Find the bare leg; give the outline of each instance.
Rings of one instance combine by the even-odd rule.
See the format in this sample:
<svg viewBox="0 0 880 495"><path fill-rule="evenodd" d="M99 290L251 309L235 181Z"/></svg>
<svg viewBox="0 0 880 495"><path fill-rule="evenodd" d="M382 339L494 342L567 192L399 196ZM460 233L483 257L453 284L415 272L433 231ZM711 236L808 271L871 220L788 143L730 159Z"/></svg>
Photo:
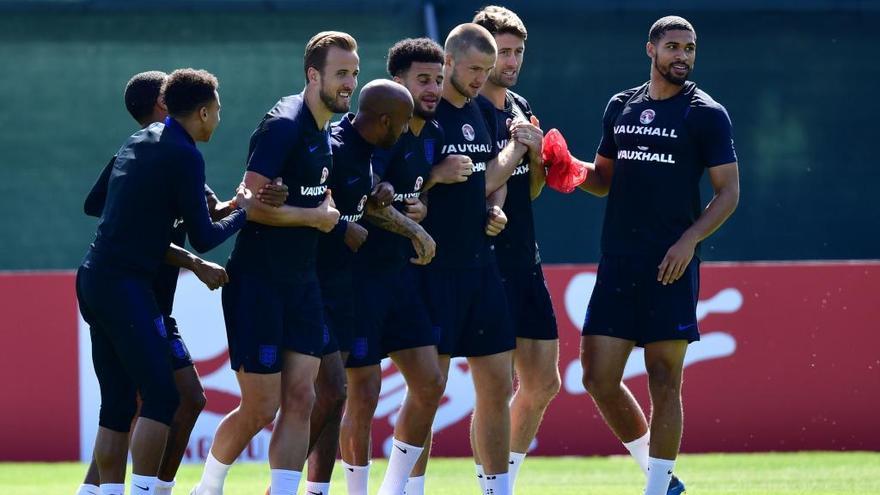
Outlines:
<svg viewBox="0 0 880 495"><path fill-rule="evenodd" d="M467 358L472 372L476 394L476 405L474 417L475 441L484 468L484 472L488 475L507 473L508 467L510 441L510 412L509 405L512 392L512 351L508 351L492 355Z"/></svg>
<svg viewBox="0 0 880 495"><path fill-rule="evenodd" d="M631 392L621 381L626 362L634 346L634 342L607 336L582 336L581 359L584 372L583 383L599 409L604 419L616 436L624 443L630 442L645 435L648 431L647 419Z"/></svg>
<svg viewBox="0 0 880 495"><path fill-rule="evenodd" d="M371 442L371 424L378 401L381 385L381 369L379 365L351 368L346 369L349 386L349 392L341 426L340 443L343 461L354 466L365 466L370 462Z"/></svg>
<svg viewBox="0 0 880 495"><path fill-rule="evenodd" d="M346 382L345 371L343 363L346 357L337 352L322 357L316 384L316 402L310 418L310 430L308 468L308 480L314 482L329 482L331 477L339 446L340 424L346 400Z"/></svg>
<svg viewBox="0 0 880 495"><path fill-rule="evenodd" d="M559 340L541 340L517 338L517 347L514 353L514 364L518 385L511 404L511 435L510 448L511 452L526 453L537 432L547 408L562 386L558 366Z"/></svg>
<svg viewBox="0 0 880 495"><path fill-rule="evenodd" d="M650 457L672 460L677 457L681 440L683 420L681 394L683 363L688 343L682 340L656 342L645 346L645 358L652 404Z"/></svg>
<svg viewBox="0 0 880 495"><path fill-rule="evenodd" d="M429 430L425 443L425 447L411 474L412 477L424 476L426 472L433 436L432 430ZM451 357L448 355L439 355L438 362L442 377L448 377L449 368L451 361Z"/></svg>
<svg viewBox="0 0 880 495"><path fill-rule="evenodd" d="M315 384L321 360L315 357L286 350L284 354L284 363L281 375L281 405L279 414L269 447L269 460L272 469L283 469L301 472L307 455L309 443L309 422L315 399Z"/></svg>
<svg viewBox="0 0 880 495"><path fill-rule="evenodd" d="M175 477L188 443L192 430L206 402L205 394L194 366L189 366L175 371L174 378L180 397L180 403L171 424L168 438L158 473L158 479L165 481L172 481Z"/></svg>

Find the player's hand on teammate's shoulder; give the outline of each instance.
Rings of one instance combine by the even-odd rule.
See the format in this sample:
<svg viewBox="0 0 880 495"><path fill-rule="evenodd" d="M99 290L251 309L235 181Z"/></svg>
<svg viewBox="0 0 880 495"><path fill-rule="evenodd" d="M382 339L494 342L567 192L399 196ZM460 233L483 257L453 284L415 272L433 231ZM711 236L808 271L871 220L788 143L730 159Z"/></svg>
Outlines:
<svg viewBox="0 0 880 495"><path fill-rule="evenodd" d="M438 184L452 184L466 181L469 176L473 174L473 163L470 157L463 155L449 155L439 163L433 166L431 172L431 182Z"/></svg>
<svg viewBox="0 0 880 495"><path fill-rule="evenodd" d="M670 247L658 268L658 272L657 281L665 285L671 284L681 278L693 258L696 246L698 241L692 238L686 232L677 242Z"/></svg>
<svg viewBox="0 0 880 495"><path fill-rule="evenodd" d="M338 222L340 217L340 213L335 207L335 202L333 201L331 189L327 188L324 199L320 205L316 208L317 212L314 224L314 227L325 233L330 232Z"/></svg>
<svg viewBox="0 0 880 495"><path fill-rule="evenodd" d="M362 226L355 222L348 221L346 227L346 231L344 235L344 242L352 252L357 252L366 240L369 232Z"/></svg>
<svg viewBox="0 0 880 495"><path fill-rule="evenodd" d="M411 239L417 257L413 258L410 258L410 262L417 265L426 265L431 262L436 252L436 245L433 239L425 230L420 227L420 231Z"/></svg>
<svg viewBox="0 0 880 495"><path fill-rule="evenodd" d="M263 203L269 206L277 208L285 204L289 194L289 190L287 185L283 183L282 179L279 177L265 184L257 193L257 198Z"/></svg>
<svg viewBox="0 0 880 495"><path fill-rule="evenodd" d="M389 182L379 182L373 187L368 201L370 202L373 208L383 208L391 205L394 195L394 188Z"/></svg>
<svg viewBox="0 0 880 495"><path fill-rule="evenodd" d="M192 271L210 290L214 290L228 283L229 279L227 273L223 267L217 264L200 258L196 258L193 264Z"/></svg>
<svg viewBox="0 0 880 495"><path fill-rule="evenodd" d="M419 224L427 215L427 206L419 198L406 198L404 201L404 214L409 218Z"/></svg>
<svg viewBox="0 0 880 495"><path fill-rule="evenodd" d="M487 212L487 219L485 233L490 236L497 236L506 226L508 220L503 210L499 206L495 205L489 208Z"/></svg>

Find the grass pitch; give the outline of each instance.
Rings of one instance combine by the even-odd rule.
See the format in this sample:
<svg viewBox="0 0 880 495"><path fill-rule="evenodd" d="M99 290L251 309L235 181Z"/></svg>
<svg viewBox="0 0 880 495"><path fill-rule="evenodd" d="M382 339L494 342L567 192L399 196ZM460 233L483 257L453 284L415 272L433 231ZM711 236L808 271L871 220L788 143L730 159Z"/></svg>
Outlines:
<svg viewBox="0 0 880 495"><path fill-rule="evenodd" d="M731 494L742 495L836 495L841 494L880 495L880 453L852 452L809 452L798 453L682 455L677 462L676 471L686 483L689 495ZM632 460L622 456L581 458L573 457L544 458L528 457L518 478L516 495L640 495L643 488L643 477ZM79 463L1 463L0 468L0 495L19 495L74 494L84 474L86 465ZM475 495L479 494L471 459L437 459L431 461L426 489L428 495ZM225 495L261 495L268 484L268 466L263 464L241 464L233 467L226 484ZM201 465L184 465L178 474L175 495L187 495L201 474ZM376 460L371 471L370 493L376 493L385 467L384 460ZM347 493L341 470L338 465L333 478L332 495L343 495Z"/></svg>

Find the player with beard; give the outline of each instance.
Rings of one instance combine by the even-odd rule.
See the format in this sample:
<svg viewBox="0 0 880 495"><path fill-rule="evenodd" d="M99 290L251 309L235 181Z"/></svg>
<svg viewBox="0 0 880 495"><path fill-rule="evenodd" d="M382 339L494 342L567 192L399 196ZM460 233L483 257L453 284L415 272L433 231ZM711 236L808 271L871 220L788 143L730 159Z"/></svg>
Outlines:
<svg viewBox="0 0 880 495"><path fill-rule="evenodd" d="M509 222L494 241L496 257L506 290L512 321L516 331L516 349L513 355L518 386L511 401L510 475L511 493L513 493L517 475L549 404L559 390L561 383L558 367L559 345L556 321L550 297L545 283L536 242L531 202L539 195L544 185L545 175L542 159L542 133L527 101L509 89L516 84L523 61L527 32L523 23L515 13L503 7L487 6L476 13L473 22L484 27L493 35L498 48L498 59L477 100L486 111L496 114L498 147L503 147L511 137L528 147L528 152L506 183L506 191L490 197L490 202L505 196L503 203ZM482 468L477 454L477 478L482 480Z"/></svg>
<svg viewBox="0 0 880 495"><path fill-rule="evenodd" d="M445 82L436 117L446 137L440 155L465 154L473 161L472 174L463 183L439 184L429 190L429 211L423 223L437 243L438 249L434 261L422 270L423 289L433 324L438 330L441 369L447 372L451 357L467 356L475 385L476 405L474 414L475 444L486 473L486 492L501 495L509 493L508 470L510 427L509 401L512 393L512 351L515 346L515 335L510 321L504 289L488 238L503 230L506 219L500 207L487 207L486 193L497 190L509 177L527 150L526 146L514 140L499 151L494 135L495 126L494 115L484 113L474 101L495 64L496 44L491 34L479 25L470 23L456 26L447 37L445 49Z"/></svg>
<svg viewBox="0 0 880 495"><path fill-rule="evenodd" d="M416 105L407 130L392 150L376 150L373 154L373 172L376 177L391 184L395 192L393 206L386 213L406 214L401 223L369 211L364 224L370 234L355 258L355 298L358 317L353 351L346 363L349 388L340 441L349 495L366 495L370 462L372 420L378 403L382 376L380 361L388 355L405 378L407 393L396 421L388 467L378 493L384 495L406 493L415 495L423 492L422 477L408 478L422 451L444 390L444 379L439 366L435 335L420 291L416 272L411 263L422 264L429 259L413 259L411 243L420 254L420 238L433 245L433 241L419 224L427 210L421 199L423 192L436 183L452 183L466 180L470 161L461 155L448 158L446 164L438 165L444 135L433 117L439 102L443 79L444 50L429 38L399 40L388 52L388 72L393 79L407 88Z"/></svg>
<svg viewBox="0 0 880 495"><path fill-rule="evenodd" d="M651 61L650 81L612 96L605 111L601 143L581 189L608 198L602 232L602 255L583 330L581 357L584 372L583 382L612 431L621 440L647 476L645 495L677 495L685 492L684 484L672 474L681 441L682 425L681 393L683 364L688 344L699 339L696 312L699 288L699 243L720 227L736 208L739 197L738 165L732 138L731 123L725 108L688 80L695 61L696 35L691 23L681 17L669 16L657 20L650 28L646 51ZM650 424L630 391L622 382L623 370L634 346L643 346L652 407ZM701 213L699 182L706 168L715 195Z"/></svg>
<svg viewBox="0 0 880 495"><path fill-rule="evenodd" d="M223 302L232 368L236 373L243 397L240 405L220 422L201 480L193 491L196 495L221 493L229 468L255 434L272 422L281 407L269 447L272 495L296 493L309 445L309 421L315 399L315 384L325 344L321 296L315 270L316 243L320 232L329 232L340 218L326 184L332 167L329 122L335 112L347 110L356 81L359 60L355 40L344 32L321 32L307 43L304 58L306 86L302 93L282 98L266 115L251 137L244 183L253 190L259 190L277 176L291 188L285 207L275 208L259 205L238 237L227 266L231 282L224 288Z"/></svg>
<svg viewBox="0 0 880 495"><path fill-rule="evenodd" d="M387 80L377 80L369 83L360 91L357 114L346 114L341 121L332 125L331 146L333 154L333 171L330 176L329 187L333 189L335 205L342 216L336 226L329 234L320 236L318 244L317 270L324 307L327 344L324 349L318 380L317 405L312 415L312 427L318 425L322 428L311 435L317 442L309 458L309 477L305 493L327 495L338 448L340 422L346 396L344 363L351 349L356 320L355 301L352 270L355 254L366 239L367 232L357 221L374 209L385 209L392 202L393 190L386 184L374 184L370 161L374 149L392 148L406 128L413 110L412 98L403 86Z"/></svg>

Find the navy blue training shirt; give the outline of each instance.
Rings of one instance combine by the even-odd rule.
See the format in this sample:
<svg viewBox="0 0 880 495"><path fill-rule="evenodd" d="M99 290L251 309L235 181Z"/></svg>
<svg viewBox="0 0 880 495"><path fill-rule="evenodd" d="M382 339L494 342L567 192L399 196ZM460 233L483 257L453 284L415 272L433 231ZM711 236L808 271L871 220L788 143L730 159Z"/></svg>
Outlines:
<svg viewBox="0 0 880 495"><path fill-rule="evenodd" d="M525 154L507 182L507 194L503 209L508 219L507 225L494 240L495 252L499 266L503 269L527 269L540 261L536 243L530 186L529 155ZM533 114L527 101L518 94L508 90L506 95L503 109L497 109L491 101L481 95L477 100L485 112L494 112L496 124L495 139L499 150L506 146L511 136L507 124L508 118L528 121Z"/></svg>
<svg viewBox="0 0 880 495"><path fill-rule="evenodd" d="M340 220L332 232L319 236L317 263L319 273L329 271L350 270L354 254L344 242L344 237L348 222L358 222L363 216L367 200L372 188L371 156L375 147L367 142L352 125L353 114L347 114L341 121L332 125L331 132L331 147L333 155L333 170L330 176L329 184L336 207L340 213Z"/></svg>
<svg viewBox="0 0 880 495"><path fill-rule="evenodd" d="M648 83L612 96L603 119L603 136L597 152L604 157L614 160L614 171L603 224L602 253L614 255L645 255L661 257L698 218L702 210L699 188L699 181L705 169L737 161L733 143L731 123L725 108L688 81L676 96L663 100L652 100L648 94Z"/></svg>
<svg viewBox="0 0 880 495"><path fill-rule="evenodd" d="M161 265L172 238L172 230L182 217L192 245L198 252L204 252L217 246L241 228L246 220L245 211L237 210L221 221L212 224L205 199L205 163L193 140L178 122L169 117L162 123L156 123L132 135L119 151L109 174L106 200L98 226L96 238L90 249L90 260L94 263L153 276Z"/></svg>
<svg viewBox="0 0 880 495"><path fill-rule="evenodd" d="M179 267L164 263L158 269L153 283L153 290L158 307L164 315L171 316L179 273ZM109 179L116 157L114 156L102 171L87 197L84 203L84 211L88 216L101 217L106 200ZM175 222L171 235L171 242L183 248L186 238L186 229L182 218ZM209 186L205 185L205 193L206 199L216 195Z"/></svg>
<svg viewBox="0 0 880 495"><path fill-rule="evenodd" d="M395 191L392 206L403 213L405 207L404 199L421 198L423 185L428 180L432 167L441 160L440 152L444 143L443 132L435 120L426 121L418 137L409 129L390 150L377 149L373 152L372 161L373 172L379 180L390 183ZM406 237L375 226L366 221L362 223L369 233L367 240L358 252L357 261L363 265L375 268L399 268L408 263L410 258L415 256L411 241Z"/></svg>
<svg viewBox="0 0 880 495"><path fill-rule="evenodd" d="M474 173L464 182L453 184L438 184L428 191L429 202L428 214L422 224L437 243L436 255L429 267L462 268L485 266L488 253L488 239L484 232L487 217L486 186L486 164L498 154L494 137L495 124L493 115L483 113L476 101L470 100L461 108L457 108L445 99L441 99L434 117L443 130L445 141L440 151L440 159L453 154L468 155L474 163Z"/></svg>
<svg viewBox="0 0 880 495"><path fill-rule="evenodd" d="M323 201L330 173L332 169L329 126L319 129L302 93L283 98L267 113L252 135L248 152L247 170L257 173L271 180L279 176L289 188L289 194L286 205L307 208L316 208ZM316 247L319 231L311 227L275 227L249 221L239 234L229 262L242 263L284 277L314 268Z"/></svg>

